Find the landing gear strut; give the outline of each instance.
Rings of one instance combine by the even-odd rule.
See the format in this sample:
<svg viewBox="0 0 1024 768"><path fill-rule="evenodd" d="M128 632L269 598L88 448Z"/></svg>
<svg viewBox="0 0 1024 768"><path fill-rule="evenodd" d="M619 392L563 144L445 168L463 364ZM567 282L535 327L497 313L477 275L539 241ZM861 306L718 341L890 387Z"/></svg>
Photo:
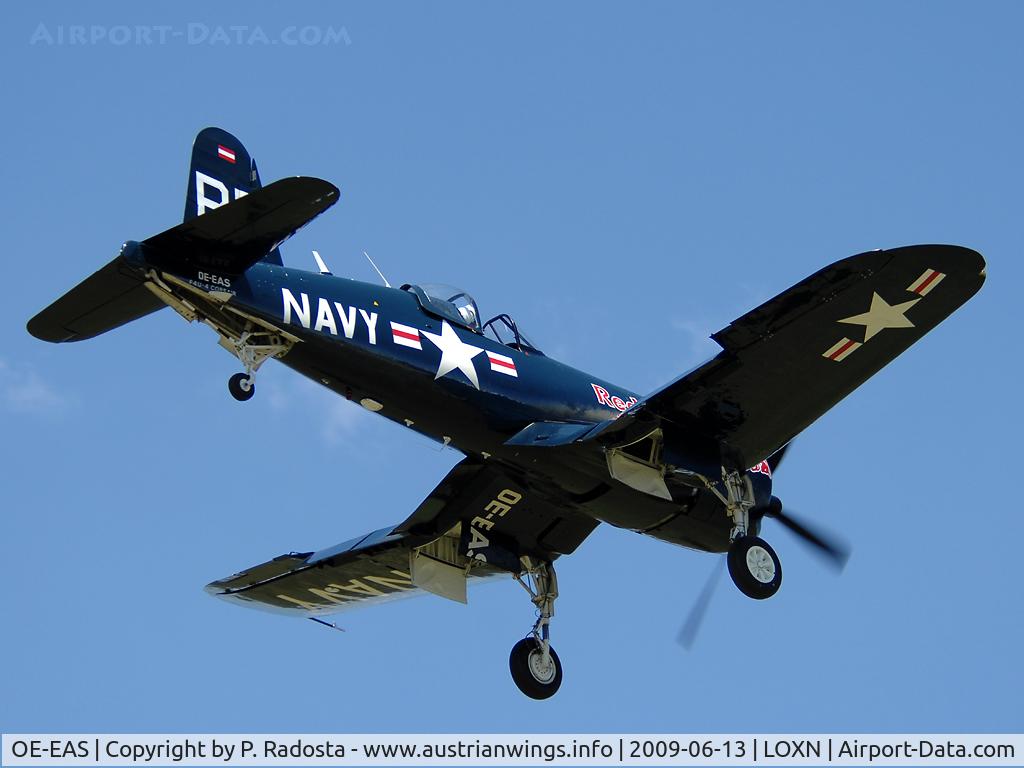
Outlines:
<svg viewBox="0 0 1024 768"><path fill-rule="evenodd" d="M254 374L268 358L281 356L290 349L291 343L283 339L279 335L262 330L250 330L245 331L237 339L221 336L221 344L231 351L245 366L245 372L234 374L228 381L229 392L237 401L247 401L253 397L255 390Z"/></svg>
<svg viewBox="0 0 1024 768"><path fill-rule="evenodd" d="M734 583L741 592L754 599L765 599L771 597L779 590L782 580L782 568L778 556L769 544L755 535L750 535L750 514L755 505L753 489L748 472L728 471L723 468L723 483L726 493L722 494L715 489L716 494L725 505L727 513L734 523L730 535L730 546L727 557L728 570Z"/></svg>
<svg viewBox="0 0 1024 768"><path fill-rule="evenodd" d="M552 562L536 562L526 557L526 580L520 575L516 575L517 580L531 596L531 601L537 606L538 616L530 635L516 643L511 652L509 661L510 671L515 683L524 694L534 699L545 699L550 697L559 689L562 679L562 669L559 658L549 642L550 622L554 614L554 603L558 595L556 576Z"/></svg>

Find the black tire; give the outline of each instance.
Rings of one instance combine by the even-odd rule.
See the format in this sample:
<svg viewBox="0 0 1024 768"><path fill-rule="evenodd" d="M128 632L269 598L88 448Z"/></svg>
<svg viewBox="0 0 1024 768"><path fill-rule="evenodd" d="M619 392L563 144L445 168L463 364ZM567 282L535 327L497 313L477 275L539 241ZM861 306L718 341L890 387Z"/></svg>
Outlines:
<svg viewBox="0 0 1024 768"><path fill-rule="evenodd" d="M246 401L252 398L255 392L255 385L247 373L237 373L230 377L228 383L229 393L238 401Z"/></svg>
<svg viewBox="0 0 1024 768"><path fill-rule="evenodd" d="M778 556L767 542L755 536L745 536L736 540L730 548L727 557L728 570L733 581L739 590L752 599L766 599L776 594L782 584L782 568Z"/></svg>
<svg viewBox="0 0 1024 768"><path fill-rule="evenodd" d="M562 681L562 669L559 658L554 649L549 647L549 655L553 667L545 674L539 668L541 653L540 647L536 639L531 636L517 642L510 653L509 663L511 675L518 688L528 697L538 700L547 699L556 693Z"/></svg>

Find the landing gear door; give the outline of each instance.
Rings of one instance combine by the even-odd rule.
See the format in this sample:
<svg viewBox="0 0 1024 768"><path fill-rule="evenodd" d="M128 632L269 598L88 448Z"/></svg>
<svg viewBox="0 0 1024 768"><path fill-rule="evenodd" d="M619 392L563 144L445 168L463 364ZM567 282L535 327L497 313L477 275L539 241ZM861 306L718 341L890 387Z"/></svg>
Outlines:
<svg viewBox="0 0 1024 768"><path fill-rule="evenodd" d="M465 604L468 602L467 593L467 579L466 570L434 557L422 551L417 550L411 553L411 571L412 581L415 586L444 598Z"/></svg>
<svg viewBox="0 0 1024 768"><path fill-rule="evenodd" d="M665 481L665 469L660 458L662 439L661 430L656 430L640 440L627 445L608 449L606 455L608 469L611 477L634 489L650 495L668 500L673 500Z"/></svg>

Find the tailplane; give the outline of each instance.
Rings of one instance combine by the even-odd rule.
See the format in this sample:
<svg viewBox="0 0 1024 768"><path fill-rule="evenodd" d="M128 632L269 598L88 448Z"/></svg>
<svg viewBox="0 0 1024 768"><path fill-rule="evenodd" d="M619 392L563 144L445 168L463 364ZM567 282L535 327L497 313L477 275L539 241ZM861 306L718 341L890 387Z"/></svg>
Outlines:
<svg viewBox="0 0 1024 768"><path fill-rule="evenodd" d="M263 188L254 162L236 137L216 127L201 130L194 143L183 223L140 242L128 241L114 260L62 296L28 322L28 330L34 337L51 342L69 342L91 338L163 308L167 299L153 288L161 273L168 273L190 281L207 272L237 277L259 262L282 265L278 245L338 200L338 189L324 180L306 177L285 178Z"/></svg>

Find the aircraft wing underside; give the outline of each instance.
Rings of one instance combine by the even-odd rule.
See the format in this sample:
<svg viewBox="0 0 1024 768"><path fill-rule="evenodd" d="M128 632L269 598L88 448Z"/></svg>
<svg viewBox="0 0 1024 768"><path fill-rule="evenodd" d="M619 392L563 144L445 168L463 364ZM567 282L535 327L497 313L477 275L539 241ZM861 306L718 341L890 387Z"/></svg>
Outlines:
<svg viewBox="0 0 1024 768"><path fill-rule="evenodd" d="M289 553L207 585L208 593L243 605L300 616L327 614L429 591L465 603L467 582L522 571L521 557L553 558L572 551L598 524L594 520L550 504L544 498L510 479L498 465L464 458L404 522L317 552Z"/></svg>
<svg viewBox="0 0 1024 768"><path fill-rule="evenodd" d="M640 401L622 418L603 425L591 435L611 441L617 432L645 432L652 424L707 438L707 458L710 462L725 445L738 467L753 466L777 450L968 300L984 284L984 259L973 250L950 245L922 245L863 253L834 263L738 319L712 336L724 349L715 358Z"/></svg>

